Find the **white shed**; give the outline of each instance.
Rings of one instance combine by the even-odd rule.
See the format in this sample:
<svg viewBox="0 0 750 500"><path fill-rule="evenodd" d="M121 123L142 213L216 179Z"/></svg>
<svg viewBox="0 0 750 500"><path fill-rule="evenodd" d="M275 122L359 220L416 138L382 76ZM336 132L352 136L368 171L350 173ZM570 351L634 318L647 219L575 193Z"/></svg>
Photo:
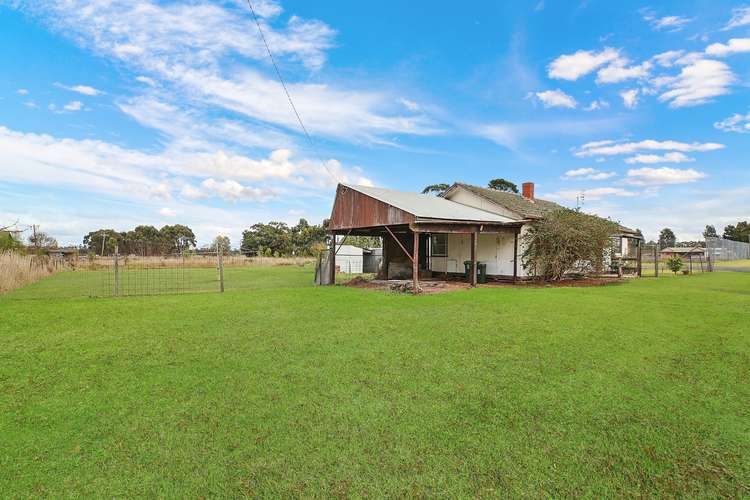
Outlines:
<svg viewBox="0 0 750 500"><path fill-rule="evenodd" d="M355 246L343 244L339 247L335 257L336 266L339 272L357 274L363 272L363 249Z"/></svg>

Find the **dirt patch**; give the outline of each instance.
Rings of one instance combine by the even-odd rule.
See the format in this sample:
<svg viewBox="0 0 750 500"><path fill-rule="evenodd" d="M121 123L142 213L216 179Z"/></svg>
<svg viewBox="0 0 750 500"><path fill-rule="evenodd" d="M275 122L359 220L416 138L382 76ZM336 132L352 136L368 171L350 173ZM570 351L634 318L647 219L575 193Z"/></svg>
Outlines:
<svg viewBox="0 0 750 500"><path fill-rule="evenodd" d="M410 280L366 280L359 277L355 277L344 285L348 287L389 291L399 293L413 293L413 282ZM465 289L469 288L468 283L449 281L420 280L420 293L425 294L432 294Z"/></svg>
<svg viewBox="0 0 750 500"><path fill-rule="evenodd" d="M514 282L489 282L485 284L477 284L481 288L535 288L558 287L593 287L620 284L628 281L627 279L615 278L587 278L583 279L569 279L556 282L522 281ZM356 276L342 286L387 291L399 293L413 293L413 282L409 280L390 280L366 279ZM445 280L420 280L420 294L432 294L467 289L471 288L469 284L463 281Z"/></svg>

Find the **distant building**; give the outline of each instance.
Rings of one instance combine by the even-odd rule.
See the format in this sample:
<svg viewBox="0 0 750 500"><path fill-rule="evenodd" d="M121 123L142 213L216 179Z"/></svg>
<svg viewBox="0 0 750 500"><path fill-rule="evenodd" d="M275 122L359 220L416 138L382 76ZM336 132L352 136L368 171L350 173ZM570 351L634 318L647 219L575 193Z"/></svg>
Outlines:
<svg viewBox="0 0 750 500"><path fill-rule="evenodd" d="M336 254L335 264L338 271L342 273L348 273L355 274L363 272L363 258L364 252L362 248L344 244L339 246L337 244L338 251Z"/></svg>
<svg viewBox="0 0 750 500"><path fill-rule="evenodd" d="M686 259L695 258L697 259L705 257L706 252L706 248L696 247L669 247L661 250L660 253L662 258L679 257Z"/></svg>

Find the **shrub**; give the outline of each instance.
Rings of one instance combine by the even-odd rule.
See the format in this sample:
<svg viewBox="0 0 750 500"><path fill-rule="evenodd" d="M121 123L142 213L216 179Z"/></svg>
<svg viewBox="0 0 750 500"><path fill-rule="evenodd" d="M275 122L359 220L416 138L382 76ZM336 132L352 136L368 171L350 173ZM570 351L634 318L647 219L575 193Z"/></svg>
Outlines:
<svg viewBox="0 0 750 500"><path fill-rule="evenodd" d="M532 275L542 280L555 281L562 279L567 273L574 272L584 274L593 273L601 273L605 254L612 249L611 235L617 231L617 225L611 221L577 211L566 209L561 209L532 224L522 238L525 248L522 259L524 268Z"/></svg>
<svg viewBox="0 0 750 500"><path fill-rule="evenodd" d="M677 274L683 266L683 260L678 256L671 256L666 262L667 268L671 270L675 274Z"/></svg>

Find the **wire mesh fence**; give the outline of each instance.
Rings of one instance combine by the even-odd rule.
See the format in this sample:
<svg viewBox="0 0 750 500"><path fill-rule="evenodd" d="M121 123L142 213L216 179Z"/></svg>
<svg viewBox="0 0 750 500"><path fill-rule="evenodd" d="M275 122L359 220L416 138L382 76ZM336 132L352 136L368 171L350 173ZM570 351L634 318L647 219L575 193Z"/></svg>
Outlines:
<svg viewBox="0 0 750 500"><path fill-rule="evenodd" d="M707 254L714 262L719 262L750 260L750 243L734 241L721 238L706 238L706 246Z"/></svg>
<svg viewBox="0 0 750 500"><path fill-rule="evenodd" d="M641 276L646 277L656 277L673 276L677 274L693 274L697 273L710 272L714 270L713 262L709 257L705 248L701 247L672 247L662 248L657 244L644 244L642 247L642 253ZM670 259L677 258L681 264L676 271L670 267Z"/></svg>
<svg viewBox="0 0 750 500"><path fill-rule="evenodd" d="M315 259L310 257L270 257L256 256L250 257L239 254L219 255L215 252L170 253L145 255L78 255L69 258L31 257L13 260L13 265L33 268L43 265L49 270L34 276L3 292L12 290L9 299L73 298L78 297L120 297L199 293L217 293L223 291L250 290L272 286L285 286L288 280L298 286L308 281L312 285ZM279 266L290 267L291 273L278 273L270 270Z"/></svg>

